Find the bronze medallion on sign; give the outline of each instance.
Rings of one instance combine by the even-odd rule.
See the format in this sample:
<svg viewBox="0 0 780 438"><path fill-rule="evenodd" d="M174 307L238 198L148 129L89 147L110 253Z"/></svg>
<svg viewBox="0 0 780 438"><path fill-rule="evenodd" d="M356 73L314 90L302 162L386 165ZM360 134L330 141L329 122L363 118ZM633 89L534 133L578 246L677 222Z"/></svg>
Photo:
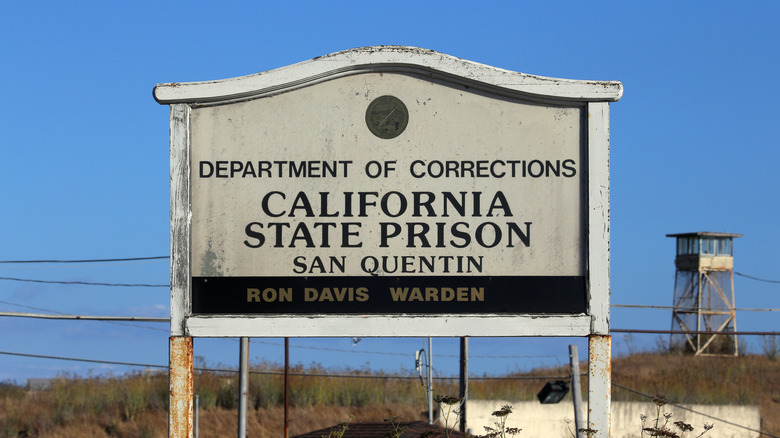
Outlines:
<svg viewBox="0 0 780 438"><path fill-rule="evenodd" d="M376 136L383 139L391 139L397 137L404 131L407 126L409 117L407 108L401 100L393 96L385 95L377 98L372 101L367 108L365 117L368 128Z"/></svg>

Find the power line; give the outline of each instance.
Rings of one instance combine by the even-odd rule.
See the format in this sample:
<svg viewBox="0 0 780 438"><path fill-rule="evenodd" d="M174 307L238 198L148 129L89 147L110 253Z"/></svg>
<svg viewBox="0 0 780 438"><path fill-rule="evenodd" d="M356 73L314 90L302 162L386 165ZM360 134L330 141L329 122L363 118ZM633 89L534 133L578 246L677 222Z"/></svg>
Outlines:
<svg viewBox="0 0 780 438"><path fill-rule="evenodd" d="M408 353L390 352L381 352L360 350L338 349L333 348L319 347L296 345L291 345L290 348L324 351L347 353L360 354L375 354L393 356L408 356ZM278 346L282 346L283 343L254 340L250 339L250 343Z"/></svg>
<svg viewBox="0 0 780 438"><path fill-rule="evenodd" d="M169 323L171 318L126 316L75 315L66 314L58 312L55 314L46 314L23 312L4 312L0 311L0 317L12 317L46 319L96 321L111 322L124 321ZM408 353L355 350L308 346L292 346L292 348L345 353L402 356L408 356ZM549 355L473 355L469 358L476 359L512 359L535 358L553 358L557 360L557 356ZM281 344L272 342L253 340L252 343L281 346ZM14 305L31 308L36 310L51 311L44 309L18 305L0 300L0 303ZM436 355L439 357L444 357L455 358L459 355ZM132 327L145 328L149 328L147 327L124 324Z"/></svg>
<svg viewBox="0 0 780 438"><path fill-rule="evenodd" d="M700 308L692 307L661 306L651 305L640 305L618 304L611 304L610 307L617 308L637 308L644 309L642 308L655 309L669 310L692 311L696 311ZM734 311L762 311L771 312L780 311L780 308L735 308Z"/></svg>
<svg viewBox="0 0 780 438"><path fill-rule="evenodd" d="M295 345L291 345L291 348L304 349L322 351L357 354L371 354L378 355L401 356L409 356L410 353L373 351L346 349L341 349L333 348ZM469 359L516 359L539 358L552 358L557 360L559 357L552 355L470 355ZM279 346L283 344L273 342L254 340L249 340L252 343ZM438 354L435 356L442 358L459 358L459 355Z"/></svg>
<svg viewBox="0 0 780 438"><path fill-rule="evenodd" d="M610 332L615 333L634 333L657 334L669 334L676 335L674 334L687 335L716 335L739 336L757 335L762 336L776 336L780 335L780 332L745 331L733 332L735 331L708 331L704 330L700 331L680 330L676 331L672 330L660 330L638 329L610 329Z"/></svg>
<svg viewBox="0 0 780 438"><path fill-rule="evenodd" d="M738 272L734 272L734 274L742 277L758 281L777 284L780 284L780 280L770 280L752 276L744 274Z"/></svg>
<svg viewBox="0 0 780 438"><path fill-rule="evenodd" d="M24 353L0 351L0 354L21 357L79 362L137 367L167 369L170 367L166 365L141 363L70 357ZM420 377L416 375L384 375L308 373L293 372L289 375L304 377L358 378L381 379L416 380ZM532 376L480 377L475 376L468 379L473 380L559 380L568 378L570 376ZM194 367L195 370L200 371L227 373L238 373L238 370L234 369L199 367ZM250 374L273 375L283 375L284 371L268 371L250 370ZM437 380L457 380L459 376L444 376L442 377L433 377Z"/></svg>
<svg viewBox="0 0 780 438"><path fill-rule="evenodd" d="M67 264L90 263L107 263L118 262L137 261L160 260L170 259L170 256L164 256L133 257L123 258L84 259L44 259L22 260L0 260L0 264ZM735 271L734 274L746 278L769 283L780 284L780 280L770 280L741 273Z"/></svg>
<svg viewBox="0 0 780 438"><path fill-rule="evenodd" d="M127 316L107 316L85 315L76 315L60 314L56 315L48 314L26 313L14 312L0 312L0 317L4 316L9 317L22 317L31 318L50 319L73 320L111 321L125 321L148 322L170 322L170 318L143 317Z"/></svg>
<svg viewBox="0 0 780 438"><path fill-rule="evenodd" d="M65 313L37 307L19 304L0 300L0 303L13 306L46 312L50 314L39 316L51 319L58 319L55 315L66 315ZM139 328L156 331L169 332L169 330L139 325L116 321L102 321L108 323L130 327ZM88 315L82 318L82 320L91 319ZM21 316L21 314L17 315L6 315L9 316ZM61 318L65 320L69 318Z"/></svg>
<svg viewBox="0 0 780 438"><path fill-rule="evenodd" d="M108 322L125 321L150 322L170 322L170 318L123 316L74 315L71 315L46 309L12 303L0 300L0 303L49 312L52 313L46 314L23 312L4 312L0 311L0 317L13 317L46 319L69 320L88 320ZM360 354L388 355L395 356L407 356L408 353L374 351L341 349L322 347L304 346L292 346L292 348L345 353ZM552 358L558 360L557 356L551 355L472 355L471 358L478 359L514 359L537 358ZM252 340L251 343L279 346L283 344L265 341ZM440 357L458 358L458 355L436 355ZM127 324L121 324L133 327L144 328L149 327L138 326Z"/></svg>
<svg viewBox="0 0 780 438"><path fill-rule="evenodd" d="M55 314L45 314L18 312L0 312L0 316L68 320L90 320L110 322L121 321L156 322L170 322L170 318L152 317L122 316L76 315L70 315L60 312L12 303L0 300L0 303L50 312ZM696 331L637 329L609 329L613 333L669 334L674 335L718 335L741 336L779 336L780 332L758 331L741 331L737 332L715 331ZM405 356L405 353L367 351L306 346L297 346L293 348L357 354L375 354L401 356ZM488 359L558 358L552 355L475 355L471 358ZM256 343L279 346L281 344L261 341L251 341ZM442 357L460 357L456 355L438 355Z"/></svg>
<svg viewBox="0 0 780 438"><path fill-rule="evenodd" d="M52 310L38 307L26 305L15 303L0 300L0 303L22 308L26 308L29 309L42 311L47 312L54 314L65 314L62 312L54 311Z"/></svg>
<svg viewBox="0 0 780 438"><path fill-rule="evenodd" d="M171 256L153 256L151 257L119 258L93 259L57 260L53 259L37 260L10 260L0 261L0 264L42 264L49 263L53 264L58 263L105 263L116 262L137 261L154 260L169 259Z"/></svg>
<svg viewBox="0 0 780 438"><path fill-rule="evenodd" d="M139 367L168 369L170 367L164 365L152 364L133 363L116 361L101 360L81 358L65 357L59 356L45 355L21 353L0 351L0 354L13 356L34 358L43 359L61 360L68 361L81 362L101 364L122 365L124 366Z"/></svg>
<svg viewBox="0 0 780 438"><path fill-rule="evenodd" d="M124 287L138 287L161 288L163 287L170 288L170 284L150 284L128 283L105 283L95 282L73 281L40 280L36 279L29 279L9 277L0 277L0 280L23 282L41 283L48 284L78 285L95 286Z"/></svg>
<svg viewBox="0 0 780 438"><path fill-rule="evenodd" d="M55 314L46 314L23 312L6 312L0 311L0 317L12 317L45 319L97 321L109 322L124 321L169 323L171 318L126 316L75 315L66 314L58 312ZM408 353L354 350L307 346L292 346L292 348L345 353L402 356L408 356ZM533 358L552 358L557 359L557 357L552 355L516 355L512 356L508 355L499 356L489 355L472 355L471 358L482 359L510 359ZM251 343L279 346L282 344L276 343L264 341L252 340ZM446 357L455 358L459 355L436 355L439 357ZM28 306L20 306L40 310L49 311L45 309L35 308ZM0 303L15 305L17 304L10 303L0 300ZM141 328L148 328L141 326L129 325L129 326Z"/></svg>

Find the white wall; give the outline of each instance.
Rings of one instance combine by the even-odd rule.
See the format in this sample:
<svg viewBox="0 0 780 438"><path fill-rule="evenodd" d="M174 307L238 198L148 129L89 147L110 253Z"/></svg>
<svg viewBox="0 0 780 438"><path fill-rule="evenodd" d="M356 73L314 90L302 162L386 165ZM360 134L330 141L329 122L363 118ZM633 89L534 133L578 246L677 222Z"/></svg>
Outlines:
<svg viewBox="0 0 780 438"><path fill-rule="evenodd" d="M491 414L506 404L513 406L513 413L508 416L507 427L517 427L523 429L518 438L559 438L571 437L575 428L573 406L570 401L549 405L543 405L537 402L525 402L472 400L467 403L467 427L475 434L484 434L484 426L492 426L495 419ZM641 431L640 415L644 414L648 417L646 427L652 426L651 422L656 416L656 406L651 402L613 402L611 406L611 438L639 438ZM704 436L708 438L736 438L759 437L758 433L735 427L718 420L700 415L672 406L667 405L661 408L661 413L672 412L669 425L672 430L679 433L678 429L672 424L676 421L683 421L693 426L695 430L682 436L698 436L703 430L704 423L714 424L714 428ZM686 407L705 414L756 430L760 430L760 416L757 406L703 405L684 405ZM587 403L583 402L583 410L587 409Z"/></svg>

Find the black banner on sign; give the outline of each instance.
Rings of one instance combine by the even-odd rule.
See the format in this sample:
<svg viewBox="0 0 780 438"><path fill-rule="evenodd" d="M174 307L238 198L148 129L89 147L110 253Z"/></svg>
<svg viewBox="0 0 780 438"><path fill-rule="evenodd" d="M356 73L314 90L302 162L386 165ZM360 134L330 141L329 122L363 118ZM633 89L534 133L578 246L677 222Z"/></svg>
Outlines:
<svg viewBox="0 0 780 438"><path fill-rule="evenodd" d="M587 296L585 276L500 276L486 277L466 276L402 277L355 276L351 277L192 277L192 313L202 315L227 314L236 315L281 314L493 314L499 313L520 314L577 314L587 312Z"/></svg>

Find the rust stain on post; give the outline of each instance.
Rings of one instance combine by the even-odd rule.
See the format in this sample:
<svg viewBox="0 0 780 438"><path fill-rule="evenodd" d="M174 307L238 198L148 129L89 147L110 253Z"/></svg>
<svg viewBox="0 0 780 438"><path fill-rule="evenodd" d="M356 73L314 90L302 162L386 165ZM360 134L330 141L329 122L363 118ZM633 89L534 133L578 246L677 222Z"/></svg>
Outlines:
<svg viewBox="0 0 780 438"><path fill-rule="evenodd" d="M611 335L590 335L589 340L589 427L597 431L594 435L599 438L606 438L611 437Z"/></svg>
<svg viewBox="0 0 780 438"><path fill-rule="evenodd" d="M591 335L589 339L591 343L591 348L589 348L589 359L591 363L599 363L605 365L601 367L595 367L595 372L600 375L593 377L601 377L611 380L611 335Z"/></svg>
<svg viewBox="0 0 780 438"><path fill-rule="evenodd" d="M170 357L169 386L170 392L169 423L169 438L191 438L193 434L193 395L194 391L193 380L193 337L170 337Z"/></svg>

